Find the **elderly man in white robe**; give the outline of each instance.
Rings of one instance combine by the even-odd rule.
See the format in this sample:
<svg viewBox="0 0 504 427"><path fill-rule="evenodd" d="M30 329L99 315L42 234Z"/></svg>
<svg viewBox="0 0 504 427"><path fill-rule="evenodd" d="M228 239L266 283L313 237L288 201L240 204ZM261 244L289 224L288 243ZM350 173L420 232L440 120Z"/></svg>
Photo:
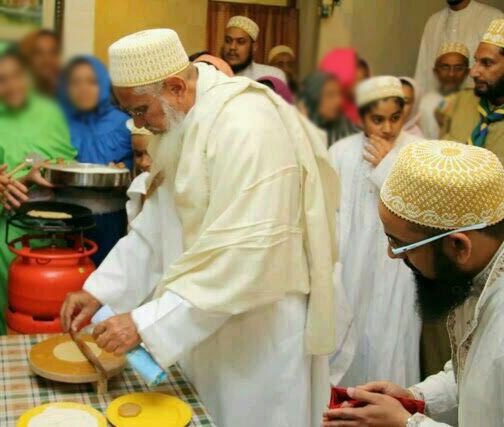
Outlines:
<svg viewBox="0 0 504 427"><path fill-rule="evenodd" d="M452 357L443 371L408 389L386 382L371 383L348 391L351 398L368 403L364 408L344 408L328 411L324 417L323 427L347 427L352 426L379 427L448 427L442 421L452 411L458 412L458 427L501 427L504 422L503 388L504 368L504 188L504 169L496 155L486 149L444 141L421 141L404 148L381 191L380 216L390 243L389 254L398 263L406 263L414 271L420 311L425 319L441 318L449 313L447 324L452 347ZM426 414L410 414L391 396L421 399L426 402ZM457 425L455 420L449 425Z"/></svg>
<svg viewBox="0 0 504 427"><path fill-rule="evenodd" d="M415 310L415 297L412 274L406 266L389 259L387 255L387 243L376 208L379 201L379 191L401 148L416 141L416 137L402 130L404 119L404 94L400 79L390 76L379 76L364 81L356 89L356 99L363 125L363 132L346 138L333 145L330 150L331 161L340 176L342 192L339 214L338 235L342 268L342 282L354 314L353 327L331 361L333 372L331 382L346 386L352 386L383 378L394 378L395 382L405 385L419 381L419 353L420 319ZM338 374L343 370L341 364L354 345L356 349L350 368L339 382Z"/></svg>
<svg viewBox="0 0 504 427"><path fill-rule="evenodd" d="M444 42L455 41L465 44L470 51L471 67L473 62L472 58L478 46L490 23L495 19L504 18L503 11L474 0L446 0L447 6L430 17L426 24L422 37L416 66L415 79L425 93L436 89L436 81L431 69L435 62L436 54ZM467 83L473 83L469 79Z"/></svg>
<svg viewBox="0 0 504 427"><path fill-rule="evenodd" d="M319 420L317 412L327 402L329 382L327 356L336 346L334 294L341 301L331 280L336 251L333 242L333 216L336 209L338 182L328 160L321 133L270 90L246 78L229 78L207 64L191 65L175 31L158 28L133 34L116 41L109 49L110 71L115 93L122 107L132 115L136 124L162 136L155 150L145 205L132 223L130 233L119 242L99 269L87 280L83 291L69 295L62 310L64 328L78 329L102 304L108 304L118 315L96 326L93 334L99 347L120 355L142 342L161 366L166 367L179 361L220 427L293 426L306 427ZM341 330L345 330L344 310L340 309Z"/></svg>

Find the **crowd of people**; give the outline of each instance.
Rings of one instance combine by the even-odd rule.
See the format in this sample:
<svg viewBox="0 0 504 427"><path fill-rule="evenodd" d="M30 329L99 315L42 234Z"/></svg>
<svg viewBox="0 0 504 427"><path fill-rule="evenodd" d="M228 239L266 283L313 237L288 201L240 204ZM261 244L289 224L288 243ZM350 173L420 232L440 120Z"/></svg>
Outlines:
<svg viewBox="0 0 504 427"><path fill-rule="evenodd" d="M267 65L255 62L260 28L250 17L236 16L229 20L218 56L206 51L188 56L174 30L148 30L121 38L109 48L109 68L93 56L79 56L62 65L60 37L45 29L29 35L18 44L0 44L0 165L0 189L5 210L0 219L0 240L4 240L6 213L27 201L47 198L90 206L97 226L89 235L101 248L93 259L98 267L80 292L68 295L62 311L63 328L77 329L104 303L119 313L94 332L99 347L122 354L142 341L162 367L180 361L219 426L314 426L335 427L376 426L400 427L457 425L464 426L499 426L504 418L501 397L504 311L499 309L504 256L504 13L472 0L447 0L447 6L428 20L421 42L415 77L372 74L372 69L354 48L335 48L324 56L313 73L299 80L296 52L289 46L277 45L266 54ZM135 177L127 193L73 188L55 190L41 175L42 164L10 177L8 173L34 151L49 160L60 159L128 167ZM7 275L12 255L4 244L0 248L0 334L6 333ZM328 384L346 387L351 398L367 404L326 410ZM425 400L427 414L410 414L391 396Z"/></svg>

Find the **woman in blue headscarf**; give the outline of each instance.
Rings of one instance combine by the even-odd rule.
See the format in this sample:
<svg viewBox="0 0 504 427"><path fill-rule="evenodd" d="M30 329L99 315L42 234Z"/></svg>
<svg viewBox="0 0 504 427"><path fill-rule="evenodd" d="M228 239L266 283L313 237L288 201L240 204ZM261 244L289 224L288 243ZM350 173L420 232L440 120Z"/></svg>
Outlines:
<svg viewBox="0 0 504 427"><path fill-rule="evenodd" d="M131 134L125 124L129 117L112 104L111 82L106 67L97 58L90 56L77 56L66 66L59 85L58 98L65 113L70 130L72 144L77 150L77 161L85 163L105 164L114 163L124 163L128 168L132 168ZM123 192L68 189L58 190L57 200L76 203L90 207L94 211L97 228L88 236L97 243L100 249L93 259L98 265L126 231L127 223L125 210L126 196Z"/></svg>

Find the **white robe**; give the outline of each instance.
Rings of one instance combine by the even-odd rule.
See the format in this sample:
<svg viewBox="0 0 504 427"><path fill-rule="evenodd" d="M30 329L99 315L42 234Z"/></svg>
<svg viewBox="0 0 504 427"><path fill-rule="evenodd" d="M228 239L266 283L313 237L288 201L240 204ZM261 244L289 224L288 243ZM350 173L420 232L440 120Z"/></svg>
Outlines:
<svg viewBox="0 0 504 427"><path fill-rule="evenodd" d="M127 195L129 199L126 203L126 208L128 223L129 224L136 218L141 211L143 206L143 200L147 192L147 181L149 177L149 172L144 172L135 177L127 191Z"/></svg>
<svg viewBox="0 0 504 427"><path fill-rule="evenodd" d="M421 422L420 427L440 427L450 425L439 421L443 419L454 410L458 413L458 427L502 427L504 423L504 314L502 308L504 304L504 245L502 245L493 261L476 278L474 282L483 289L482 293L471 297L449 317L448 324L453 351L456 357L446 364L444 371L432 376L411 389L418 397L425 399L427 412L431 417ZM456 425L456 419L449 424Z"/></svg>
<svg viewBox="0 0 504 427"><path fill-rule="evenodd" d="M339 384L345 386L353 386L366 383L370 381L387 379L404 386L419 380L419 358L420 320L415 308L415 285L411 272L403 263L390 259L387 253L387 241L378 213L379 191L401 148L407 144L416 142L417 138L403 131L395 143L394 147L375 169L363 157L363 148L367 138L361 133L345 138L330 148L331 161L340 175L342 192L339 214L338 236L342 269L342 282L354 315L353 326L355 335L350 334L342 347L357 345L352 364ZM331 366L336 362L331 359Z"/></svg>
<svg viewBox="0 0 504 427"><path fill-rule="evenodd" d="M437 53L442 44L446 41L453 41L460 42L466 45L470 52L470 59L472 65L474 54L483 36L492 20L504 17L502 11L490 6L472 0L466 8L456 12L447 7L432 15L427 22L422 36L415 74L415 79L423 90L427 92L437 89L436 81L433 70ZM471 84L473 79L468 79L466 83Z"/></svg>
<svg viewBox="0 0 504 427"><path fill-rule="evenodd" d="M308 295L300 292L289 293L250 310L233 315L220 311L202 310L168 288L160 298L150 300L155 288L175 261L187 253L183 241L188 240L178 219L180 209L186 213L182 220L194 220L197 208L184 198L185 205L178 206L170 187L166 181L146 200L142 212L132 221L130 233L119 242L99 268L86 282L85 289L117 312L132 312L133 319L145 345L160 365L166 367L179 361L219 427L303 427L318 425L321 413L328 400L328 357L308 355L305 349ZM210 175L206 178L220 188L231 190L232 180L254 178L261 170L261 164L255 156L268 156L268 166L295 162L286 129L282 126L276 108L261 93L264 89L249 92L228 102L214 124L205 159ZM284 196L261 201L255 208L264 211L268 203L268 212L277 210L282 217L299 218L299 176L297 172L284 175L283 181L270 176L272 195L279 191ZM197 102L211 89L209 81L219 73L204 64L198 64ZM243 256L235 261L244 273L249 271L252 278L260 267L250 263L257 250L251 241L249 257L243 247ZM304 266L291 266L288 258L277 264L276 269L288 268L292 271L303 271ZM245 209L242 221L252 220L260 213ZM183 130L187 130L191 120L191 111L184 121ZM254 145L257 149L249 162L247 156ZM193 176L187 176L178 185L186 185ZM283 188L276 188L276 182L287 182ZM200 126L193 127L193 131L201 131ZM169 140L159 142L165 144L175 142ZM199 174L205 176L205 171L197 170ZM212 97L208 103L219 99Z"/></svg>
<svg viewBox="0 0 504 427"><path fill-rule="evenodd" d="M278 78L285 83L287 83L286 75L283 71L276 67L264 64L252 62L248 67L241 71L235 74L238 76L242 76L247 77L255 81L263 77L269 76Z"/></svg>
<svg viewBox="0 0 504 427"><path fill-rule="evenodd" d="M440 135L440 128L435 116L435 112L438 107L444 99L440 93L436 91L432 91L424 95L420 104L420 127L426 139L439 139Z"/></svg>

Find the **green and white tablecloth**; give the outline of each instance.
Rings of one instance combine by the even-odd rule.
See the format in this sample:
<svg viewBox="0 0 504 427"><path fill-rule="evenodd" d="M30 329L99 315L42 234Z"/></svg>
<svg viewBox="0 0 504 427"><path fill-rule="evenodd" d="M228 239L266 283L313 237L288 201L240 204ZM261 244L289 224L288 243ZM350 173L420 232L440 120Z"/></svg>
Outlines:
<svg viewBox="0 0 504 427"><path fill-rule="evenodd" d="M18 418L26 411L36 406L46 403L67 401L88 404L104 414L109 403L114 399L122 395L133 392L148 391L147 387L134 371L129 367L121 374L109 381L109 392L103 395L97 395L91 384L67 384L54 382L37 376L30 371L28 358L31 347L38 342L48 337L47 335L13 335L9 336L0 336L0 427L14 427ZM182 372L178 366L172 366L168 373L168 383L150 390L173 395L188 403L192 408L193 412L192 427L209 426L215 426L194 388Z"/></svg>

